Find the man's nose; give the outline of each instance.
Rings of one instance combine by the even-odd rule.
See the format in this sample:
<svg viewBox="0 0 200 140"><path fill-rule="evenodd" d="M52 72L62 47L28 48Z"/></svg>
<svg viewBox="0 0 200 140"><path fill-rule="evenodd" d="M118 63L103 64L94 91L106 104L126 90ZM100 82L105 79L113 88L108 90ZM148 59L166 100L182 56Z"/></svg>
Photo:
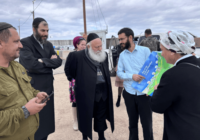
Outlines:
<svg viewBox="0 0 200 140"><path fill-rule="evenodd" d="M101 51L102 49L102 47L99 47L98 50Z"/></svg>
<svg viewBox="0 0 200 140"><path fill-rule="evenodd" d="M45 35L48 36L48 31L47 32L46 30Z"/></svg>
<svg viewBox="0 0 200 140"><path fill-rule="evenodd" d="M21 42L19 42L19 48L23 48L23 46Z"/></svg>

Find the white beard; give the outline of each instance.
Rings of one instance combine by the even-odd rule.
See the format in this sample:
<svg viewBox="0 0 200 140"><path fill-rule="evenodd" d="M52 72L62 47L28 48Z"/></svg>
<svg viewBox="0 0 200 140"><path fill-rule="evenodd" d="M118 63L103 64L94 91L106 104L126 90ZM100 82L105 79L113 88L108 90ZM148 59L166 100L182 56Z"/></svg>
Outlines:
<svg viewBox="0 0 200 140"><path fill-rule="evenodd" d="M103 51L94 52L92 49L92 48L91 46L88 50L90 58L98 62L104 62L106 58L106 53Z"/></svg>

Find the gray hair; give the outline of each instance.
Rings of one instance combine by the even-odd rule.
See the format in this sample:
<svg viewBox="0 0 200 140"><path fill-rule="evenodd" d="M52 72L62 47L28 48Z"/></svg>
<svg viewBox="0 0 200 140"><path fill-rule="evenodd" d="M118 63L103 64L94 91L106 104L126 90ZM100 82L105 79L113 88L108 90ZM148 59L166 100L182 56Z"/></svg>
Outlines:
<svg viewBox="0 0 200 140"><path fill-rule="evenodd" d="M88 41L87 46L90 46L91 48L91 42L89 42Z"/></svg>
<svg viewBox="0 0 200 140"><path fill-rule="evenodd" d="M8 30L12 28L16 30L16 28L15 27L11 27L9 28L8 28L4 30L0 31L0 41L6 42L7 43L9 39L9 37L11 37L12 36L10 30Z"/></svg>

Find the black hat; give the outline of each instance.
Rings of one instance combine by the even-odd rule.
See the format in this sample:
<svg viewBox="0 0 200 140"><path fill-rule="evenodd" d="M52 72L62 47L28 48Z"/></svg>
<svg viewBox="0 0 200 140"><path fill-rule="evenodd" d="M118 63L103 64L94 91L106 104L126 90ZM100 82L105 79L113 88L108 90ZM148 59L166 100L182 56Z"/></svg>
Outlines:
<svg viewBox="0 0 200 140"><path fill-rule="evenodd" d="M42 18L35 18L32 24L34 28L38 28L39 24L43 21L47 22L46 21L46 20Z"/></svg>
<svg viewBox="0 0 200 140"><path fill-rule="evenodd" d="M0 22L0 31L2 31L9 28L14 27L12 25L5 22Z"/></svg>
<svg viewBox="0 0 200 140"><path fill-rule="evenodd" d="M99 38L99 36L98 35L94 33L90 33L87 38L87 43L88 43L93 40L97 38Z"/></svg>

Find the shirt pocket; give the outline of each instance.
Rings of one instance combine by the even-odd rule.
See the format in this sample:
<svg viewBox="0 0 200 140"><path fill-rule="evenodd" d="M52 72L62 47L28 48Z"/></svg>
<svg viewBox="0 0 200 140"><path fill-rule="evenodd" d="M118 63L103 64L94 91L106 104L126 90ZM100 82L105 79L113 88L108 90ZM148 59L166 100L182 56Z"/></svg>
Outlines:
<svg viewBox="0 0 200 140"><path fill-rule="evenodd" d="M28 99L29 100L33 98L32 87L31 83L30 82L31 80L32 79L27 76L23 76L22 78L22 82L21 86L24 93Z"/></svg>
<svg viewBox="0 0 200 140"><path fill-rule="evenodd" d="M18 95L18 92L19 88L15 86L11 85L3 85L2 87L1 85L0 94L0 110L6 108L12 108L12 107L14 108L18 103L17 99Z"/></svg>
<svg viewBox="0 0 200 140"><path fill-rule="evenodd" d="M27 76L23 76L22 79L23 83L22 86L26 89L31 89L31 84L30 81L31 83L31 78L30 78Z"/></svg>
<svg viewBox="0 0 200 140"><path fill-rule="evenodd" d="M18 91L18 89L11 85L7 85L9 86L3 86L1 90L0 91L1 91L0 94L7 97L11 96L13 94Z"/></svg>

